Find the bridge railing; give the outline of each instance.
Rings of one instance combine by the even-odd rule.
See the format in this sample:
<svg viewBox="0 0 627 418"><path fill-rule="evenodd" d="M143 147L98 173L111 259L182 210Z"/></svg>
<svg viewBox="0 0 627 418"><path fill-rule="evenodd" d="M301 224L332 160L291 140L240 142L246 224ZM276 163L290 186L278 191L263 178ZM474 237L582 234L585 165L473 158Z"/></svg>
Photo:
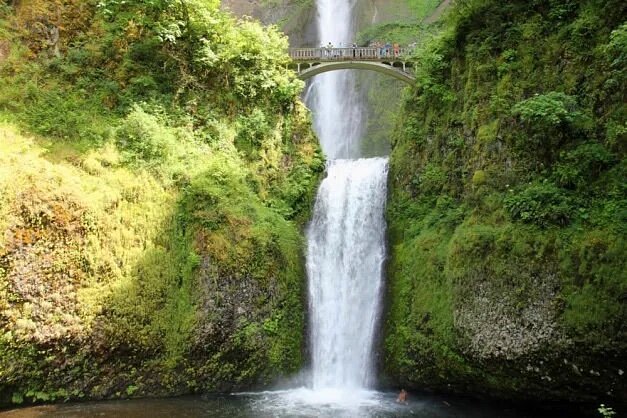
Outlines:
<svg viewBox="0 0 627 418"><path fill-rule="evenodd" d="M324 47L320 48L289 48L289 54L293 61L325 61L362 60L382 61L392 59L401 59L411 54L412 49L408 48L399 48L396 52L393 47L388 48L382 47L357 47L331 48Z"/></svg>

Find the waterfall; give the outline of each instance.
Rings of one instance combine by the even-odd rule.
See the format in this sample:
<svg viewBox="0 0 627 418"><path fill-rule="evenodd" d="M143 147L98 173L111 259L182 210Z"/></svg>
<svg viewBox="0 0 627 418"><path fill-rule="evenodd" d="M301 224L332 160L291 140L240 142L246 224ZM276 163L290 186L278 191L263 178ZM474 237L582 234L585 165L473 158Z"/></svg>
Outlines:
<svg viewBox="0 0 627 418"><path fill-rule="evenodd" d="M384 238L385 230L384 209L386 197L387 173L387 158L360 158L360 143L362 136L362 105L353 74L348 70L318 75L309 92L309 104L313 111L315 128L328 161L327 174L319 189L312 219L307 232L308 246L307 263L312 363L312 385L314 391L366 389L372 385L374 377L373 343L380 306L382 279L382 268L385 256ZM349 46L354 40L353 17L354 0L317 0L319 37L321 45L332 41L334 46Z"/></svg>
<svg viewBox="0 0 627 418"><path fill-rule="evenodd" d="M328 177L321 183L314 210L314 215L308 230L308 253L307 268L309 283L313 376L313 389L330 388L365 388L373 381L372 348L379 303L383 262L385 257L384 239L385 223L383 213L386 198L387 160L382 158L351 160L332 160L328 166Z"/></svg>
<svg viewBox="0 0 627 418"><path fill-rule="evenodd" d="M314 112L314 127L320 139L323 150L329 159L344 158L354 158L360 154L360 140L363 135L363 119L364 111L362 101L356 83L354 75L350 70L332 72L318 75L311 87L313 91L308 105ZM319 43L324 46L330 42L336 47L352 45L354 40L353 11L355 0L316 0Z"/></svg>

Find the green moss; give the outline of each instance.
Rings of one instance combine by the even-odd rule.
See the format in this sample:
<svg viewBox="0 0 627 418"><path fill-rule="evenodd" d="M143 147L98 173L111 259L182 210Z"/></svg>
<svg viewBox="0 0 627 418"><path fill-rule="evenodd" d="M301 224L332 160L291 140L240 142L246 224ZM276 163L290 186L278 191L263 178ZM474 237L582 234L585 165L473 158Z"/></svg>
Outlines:
<svg viewBox="0 0 627 418"><path fill-rule="evenodd" d="M303 363L304 283L302 228L308 216L324 162L312 132L309 114L298 98L303 84L285 66L287 40L273 28L266 29L250 21L237 21L212 3L168 4L139 2L104 2L81 21L65 22L69 31L57 58L30 33L23 39L6 32L16 53L0 63L0 83L11 87L0 91L0 138L0 201L0 357L0 406L14 401L41 402L70 399L164 395L263 386L299 370ZM57 17L38 2L30 2L18 13L2 8L1 27L21 28L27 15L55 25Z"/></svg>
<svg viewBox="0 0 627 418"><path fill-rule="evenodd" d="M477 141L485 143L489 143L494 141L497 139L498 129L498 120L496 120L486 125L483 125L478 128L477 135Z"/></svg>
<svg viewBox="0 0 627 418"><path fill-rule="evenodd" d="M459 3L439 36L423 45L418 54L417 85L404 104L391 155L391 194L387 212L390 231L389 296L390 305L385 324L386 369L391 380L416 387L488 393L493 396L544 399L597 399L609 392L620 400L622 395L610 390L617 382L618 359L625 350L623 324L627 315L620 298L626 287L624 229L627 221L619 213L625 202L625 189L616 186L624 174L624 151L606 131L627 108L614 90L601 88L617 76L605 51L620 39L621 23L606 13L608 7L625 8L617 2L554 2L541 8L529 2L516 1L505 4L487 0ZM601 373L593 378L574 374L569 362ZM563 53L571 54L566 64Z"/></svg>
<svg viewBox="0 0 627 418"><path fill-rule="evenodd" d="M472 184L475 186L480 186L486 183L487 179L487 176L484 170L477 170L473 175L472 180Z"/></svg>

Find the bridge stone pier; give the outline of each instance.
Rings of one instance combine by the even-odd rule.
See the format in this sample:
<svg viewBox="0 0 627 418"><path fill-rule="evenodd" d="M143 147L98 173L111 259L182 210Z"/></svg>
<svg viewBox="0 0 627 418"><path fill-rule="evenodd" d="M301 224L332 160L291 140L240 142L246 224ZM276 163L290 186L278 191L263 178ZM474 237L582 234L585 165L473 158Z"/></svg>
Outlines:
<svg viewBox="0 0 627 418"><path fill-rule="evenodd" d="M392 48L388 49L375 47L323 48L290 48L289 53L299 77L304 80L325 72L346 69L358 69L369 70L383 73L410 84L414 83L415 77L411 70L413 63L406 58L411 54L411 49L401 48L395 52Z"/></svg>

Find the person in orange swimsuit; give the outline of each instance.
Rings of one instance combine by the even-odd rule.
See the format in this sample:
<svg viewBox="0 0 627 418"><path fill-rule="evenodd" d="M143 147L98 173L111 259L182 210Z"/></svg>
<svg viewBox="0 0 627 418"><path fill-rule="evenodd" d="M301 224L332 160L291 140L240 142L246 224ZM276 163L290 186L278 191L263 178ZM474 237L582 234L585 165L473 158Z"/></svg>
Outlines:
<svg viewBox="0 0 627 418"><path fill-rule="evenodd" d="M407 404L406 397L407 399L407 392L403 389L402 388L396 400L398 404L399 403Z"/></svg>

